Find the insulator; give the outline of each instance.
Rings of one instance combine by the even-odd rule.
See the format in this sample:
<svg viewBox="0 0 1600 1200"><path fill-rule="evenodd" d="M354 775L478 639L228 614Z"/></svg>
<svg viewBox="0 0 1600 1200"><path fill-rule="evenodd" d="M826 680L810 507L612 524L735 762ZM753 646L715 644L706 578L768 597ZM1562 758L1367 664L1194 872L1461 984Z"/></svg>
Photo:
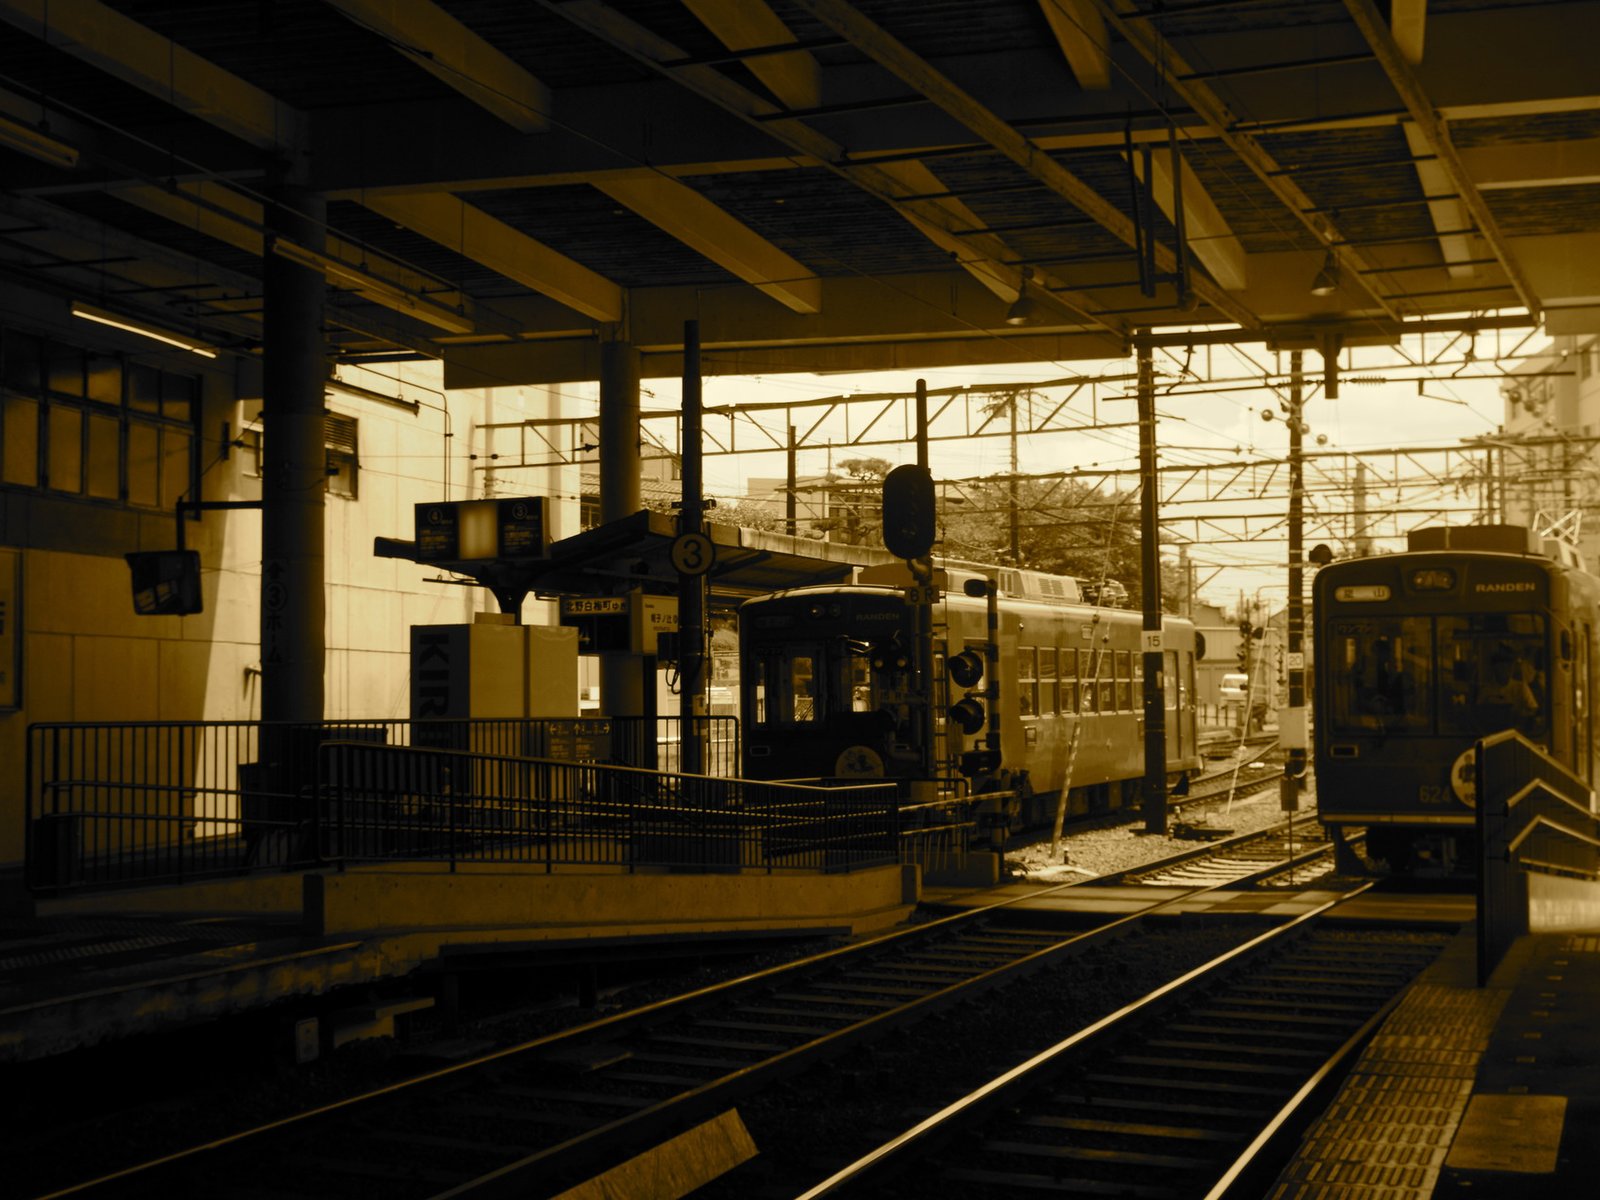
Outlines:
<svg viewBox="0 0 1600 1200"><path fill-rule="evenodd" d="M1350 385L1359 386L1369 386L1384 385L1389 382L1388 378L1380 375L1374 376L1366 376L1348 375L1343 377L1343 382Z"/></svg>

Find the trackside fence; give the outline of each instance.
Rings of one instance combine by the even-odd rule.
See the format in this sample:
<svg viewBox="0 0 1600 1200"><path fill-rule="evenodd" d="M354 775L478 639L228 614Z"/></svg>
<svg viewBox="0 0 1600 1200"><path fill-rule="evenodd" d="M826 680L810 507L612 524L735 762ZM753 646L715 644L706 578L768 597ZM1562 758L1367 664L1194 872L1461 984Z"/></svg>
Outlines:
<svg viewBox="0 0 1600 1200"><path fill-rule="evenodd" d="M330 740L456 751L489 758L504 756L625 765L649 771L677 767L682 723L674 718L339 720L310 724L247 722L38 723L28 728L24 843L26 882L35 892L56 893L234 875L243 871L305 867L319 862L323 813L319 747ZM737 776L737 719L732 717L696 718L694 735L703 738L707 775Z"/></svg>
<svg viewBox="0 0 1600 1200"><path fill-rule="evenodd" d="M543 865L596 865L632 869L731 870L796 868L837 873L898 862L897 789L892 783L825 787L643 770L622 766L333 740L319 749L323 810L317 859L324 862L400 860Z"/></svg>
<svg viewBox="0 0 1600 1200"><path fill-rule="evenodd" d="M1478 982L1483 987L1513 942L1528 931L1528 874L1536 872L1593 880L1600 879L1600 816L1593 810L1594 796L1587 784L1518 733L1508 730L1478 742L1476 748L1476 821L1479 851L1477 922Z"/></svg>

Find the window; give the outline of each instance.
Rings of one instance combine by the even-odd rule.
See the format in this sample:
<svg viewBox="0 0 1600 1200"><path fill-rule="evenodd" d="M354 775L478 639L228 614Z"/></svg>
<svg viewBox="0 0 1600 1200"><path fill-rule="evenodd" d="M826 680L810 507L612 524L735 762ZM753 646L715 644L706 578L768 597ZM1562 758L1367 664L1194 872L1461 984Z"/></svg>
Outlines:
<svg viewBox="0 0 1600 1200"><path fill-rule="evenodd" d="M1064 648L1059 651L1060 673L1060 695L1061 711L1075 714L1078 710L1078 651L1072 648Z"/></svg>
<svg viewBox="0 0 1600 1200"><path fill-rule="evenodd" d="M1018 692L1018 709L1020 717L1032 717L1038 715L1038 684L1037 649L1033 647L1024 647L1017 650Z"/></svg>
<svg viewBox="0 0 1600 1200"><path fill-rule="evenodd" d="M1052 647L1044 647L1039 650L1040 698L1040 715L1046 715L1061 712L1060 700L1057 684L1057 650Z"/></svg>
<svg viewBox="0 0 1600 1200"><path fill-rule="evenodd" d="M1093 653L1094 663L1094 676L1097 681L1098 701L1098 712L1112 712L1116 710L1115 682L1115 667L1113 651L1100 650Z"/></svg>
<svg viewBox="0 0 1600 1200"><path fill-rule="evenodd" d="M327 492L353 499L358 498L358 452L357 419L341 414L328 412L324 419L324 439L326 451Z"/></svg>
<svg viewBox="0 0 1600 1200"><path fill-rule="evenodd" d="M1131 711L1133 707L1131 655L1130 651L1115 651L1116 708L1121 711Z"/></svg>
<svg viewBox="0 0 1600 1200"><path fill-rule="evenodd" d="M1431 730L1432 621L1425 617L1380 617L1333 621L1330 631L1330 688L1332 704L1331 726L1339 732L1374 731L1386 734ZM1445 682L1446 707L1468 703L1450 698L1450 685Z"/></svg>
<svg viewBox="0 0 1600 1200"><path fill-rule="evenodd" d="M359 452L358 419L346 415L325 412L323 421L326 476L325 489L330 494L357 500L359 493ZM245 474L257 478L263 477L266 447L258 412L254 418L247 418L247 424L240 436Z"/></svg>
<svg viewBox="0 0 1600 1200"><path fill-rule="evenodd" d="M105 354L7 329L0 338L0 484L144 508L171 509L196 486L198 469L196 428L200 377L172 373Z"/></svg>

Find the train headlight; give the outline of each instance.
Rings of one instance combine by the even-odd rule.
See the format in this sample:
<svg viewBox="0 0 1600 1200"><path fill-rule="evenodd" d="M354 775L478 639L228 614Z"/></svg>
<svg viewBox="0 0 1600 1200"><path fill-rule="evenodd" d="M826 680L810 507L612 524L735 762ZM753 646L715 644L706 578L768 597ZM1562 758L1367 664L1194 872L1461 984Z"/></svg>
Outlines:
<svg viewBox="0 0 1600 1200"><path fill-rule="evenodd" d="M961 730L965 734L969 736L977 734L983 729L986 719L986 712L982 703L973 697L965 697L948 708L948 716Z"/></svg>

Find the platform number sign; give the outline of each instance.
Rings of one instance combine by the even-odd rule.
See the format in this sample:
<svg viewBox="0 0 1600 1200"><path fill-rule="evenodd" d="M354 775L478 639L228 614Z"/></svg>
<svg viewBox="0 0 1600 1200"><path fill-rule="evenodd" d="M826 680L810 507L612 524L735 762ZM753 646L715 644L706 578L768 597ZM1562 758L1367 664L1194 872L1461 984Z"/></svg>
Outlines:
<svg viewBox="0 0 1600 1200"><path fill-rule="evenodd" d="M710 571L715 561L715 548L710 538L700 533L684 533L675 538L671 545L670 552L671 563L678 573L688 576L700 576Z"/></svg>

